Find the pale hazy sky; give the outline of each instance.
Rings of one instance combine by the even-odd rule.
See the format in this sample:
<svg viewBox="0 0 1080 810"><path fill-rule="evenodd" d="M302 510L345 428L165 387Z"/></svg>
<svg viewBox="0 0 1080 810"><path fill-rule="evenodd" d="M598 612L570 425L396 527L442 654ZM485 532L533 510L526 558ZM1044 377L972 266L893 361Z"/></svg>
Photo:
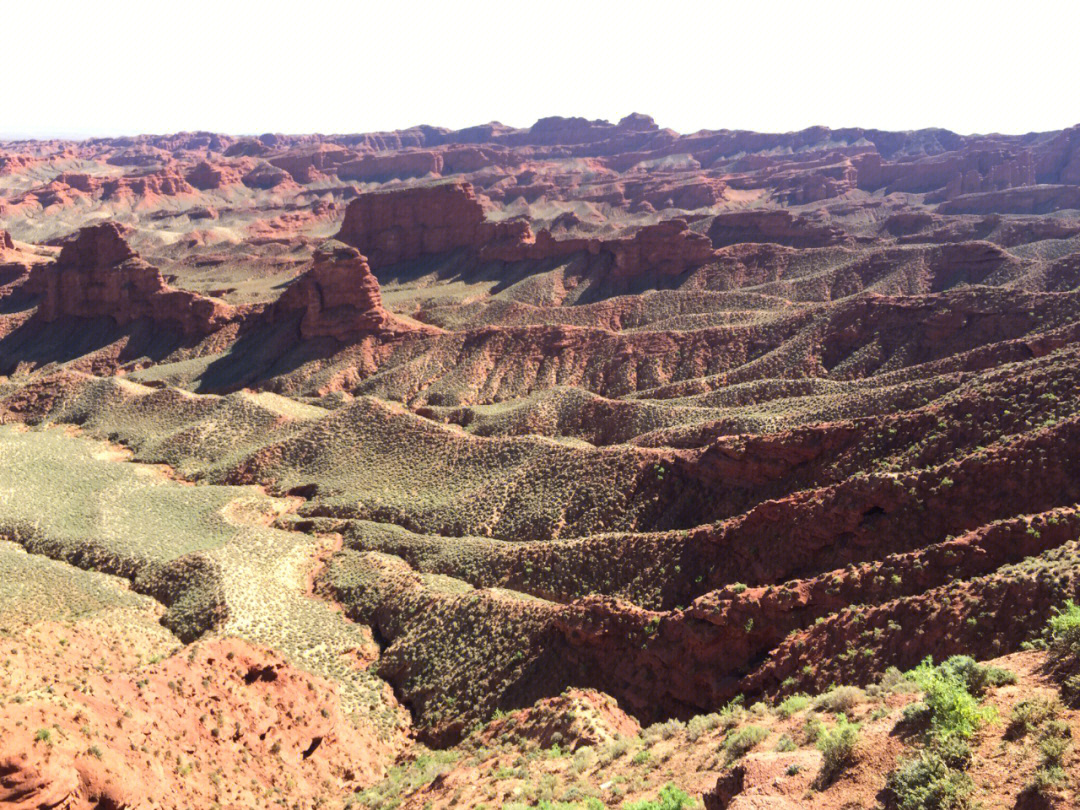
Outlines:
<svg viewBox="0 0 1080 810"><path fill-rule="evenodd" d="M527 2L366 2L189 0L185 2L64 2L0 0L0 134L86 136L203 129L234 133L360 132L430 124L456 128L494 120L523 127L546 115L615 119L633 111L651 114L660 125L684 132L721 128L787 131L817 124L902 129L939 126L963 133L1050 130L1080 123L1080 90L1078 86L1080 5L1076 0L853 2L684 2L677 0L602 2L550 0Z"/></svg>

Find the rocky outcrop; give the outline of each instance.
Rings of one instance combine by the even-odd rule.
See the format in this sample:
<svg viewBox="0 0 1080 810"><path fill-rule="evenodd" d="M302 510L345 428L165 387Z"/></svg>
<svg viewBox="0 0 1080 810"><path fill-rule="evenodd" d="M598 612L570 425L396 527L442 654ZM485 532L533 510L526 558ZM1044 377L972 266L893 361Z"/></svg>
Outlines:
<svg viewBox="0 0 1080 810"><path fill-rule="evenodd" d="M265 790L286 797L290 805L310 807L331 788L346 795L377 781L393 753L392 743L380 741L373 727L349 721L335 685L289 665L280 654L234 639L219 639L137 668L135 650L114 641L110 630L87 624L65 628L56 623L43 623L17 641L3 639L4 660L17 660L28 678L52 669L58 699L19 698L0 709L0 804L9 810L59 808L210 807L220 801L231 807L258 805ZM154 748L176 750L174 765L163 769L150 759L129 755L128 738ZM246 780L222 780L218 774L242 767ZM69 647L63 661L55 660L55 648ZM49 729L48 736L36 734L38 728ZM96 667L85 666L92 653Z"/></svg>
<svg viewBox="0 0 1080 810"><path fill-rule="evenodd" d="M402 179L424 176L430 174L437 175L441 174L443 167L442 155L437 152L425 151L406 151L390 155L380 154L371 154L365 155L356 160L345 163L338 168L338 175L341 179L354 180L365 182L380 182L395 178Z"/></svg>
<svg viewBox="0 0 1080 810"><path fill-rule="evenodd" d="M510 735L520 741L534 741L540 748L550 749L552 745L558 745L565 750L576 750L582 747L609 743L621 737L633 737L640 733L640 724L620 709L616 701L611 697L591 689L569 689L557 697L541 699L532 706L491 722L481 733L483 739L490 744Z"/></svg>
<svg viewBox="0 0 1080 810"><path fill-rule="evenodd" d="M14 243L8 231L4 230L0 230L0 251L14 249Z"/></svg>
<svg viewBox="0 0 1080 810"><path fill-rule="evenodd" d="M174 170L169 169L140 176L116 178L104 181L101 186L102 199L108 200L126 196L145 198L157 196L175 196L195 193L195 188Z"/></svg>
<svg viewBox="0 0 1080 810"><path fill-rule="evenodd" d="M356 248L334 241L323 244L314 254L312 266L289 286L271 309L272 320L282 320L301 312L300 331L303 339L331 337L344 342L363 334L412 331L416 328L404 324L383 308L379 285L364 257Z"/></svg>
<svg viewBox="0 0 1080 810"><path fill-rule="evenodd" d="M243 176L242 183L250 188L266 190L281 188L287 188L295 184L289 172L268 163L261 163Z"/></svg>
<svg viewBox="0 0 1080 810"><path fill-rule="evenodd" d="M237 317L237 311L223 302L190 292L169 287L164 281L159 270L141 259L126 242L118 225L108 222L82 229L65 243L55 263L35 266L27 282L27 291L40 297L36 317L48 322L70 317L87 318L108 317L122 326L132 321L143 318L175 328L188 338L207 336Z"/></svg>
<svg viewBox="0 0 1080 810"><path fill-rule="evenodd" d="M816 223L803 216L798 216L786 210L752 210L721 214L715 217L708 233L714 247L719 248L743 242L765 242L800 248L822 247L848 243L852 240L840 227Z"/></svg>
<svg viewBox="0 0 1080 810"><path fill-rule="evenodd" d="M713 250L708 238L690 231L685 221L676 219L647 226L637 231L631 238L607 241L602 244L602 249L609 251L614 257L612 277L619 279L635 278L647 274L666 276L674 276L705 264L713 257Z"/></svg>
<svg viewBox="0 0 1080 810"><path fill-rule="evenodd" d="M189 184L201 190L214 190L229 185L241 183L241 174L230 166L215 165L203 160L187 173L186 179Z"/></svg>
<svg viewBox="0 0 1080 810"><path fill-rule="evenodd" d="M337 239L362 251L376 268L403 261L464 248L475 250L500 242L516 243L529 235L528 225L516 222L498 223L486 221L483 208L475 196L471 185L464 182L450 182L391 191L363 194L348 204Z"/></svg>
<svg viewBox="0 0 1080 810"><path fill-rule="evenodd" d="M956 197L938 206L937 212L944 214L985 214L989 213L1010 214L1042 214L1064 209L1080 209L1080 187L1069 185L1043 185L1037 186L1012 187L1005 190L971 194Z"/></svg>
<svg viewBox="0 0 1080 810"><path fill-rule="evenodd" d="M18 174L30 168L39 162L37 159L29 155L19 154L4 154L0 156L0 175L11 174Z"/></svg>
<svg viewBox="0 0 1080 810"><path fill-rule="evenodd" d="M320 144L314 147L300 150L290 151L283 155L268 159L268 163L289 173L295 182L304 184L324 179L355 154L349 150L327 144Z"/></svg>
<svg viewBox="0 0 1080 810"><path fill-rule="evenodd" d="M643 227L630 237L610 240L588 239L555 240L547 230L534 235L525 221L490 222L485 219L484 211L468 183L456 182L361 195L348 206L338 238L370 256L375 267L464 248L475 253L480 260L510 262L558 258L580 252L596 255L607 252L612 258L611 278L620 279L634 278L645 274L676 275L707 263L714 255L708 239L691 231L684 220L671 220Z"/></svg>

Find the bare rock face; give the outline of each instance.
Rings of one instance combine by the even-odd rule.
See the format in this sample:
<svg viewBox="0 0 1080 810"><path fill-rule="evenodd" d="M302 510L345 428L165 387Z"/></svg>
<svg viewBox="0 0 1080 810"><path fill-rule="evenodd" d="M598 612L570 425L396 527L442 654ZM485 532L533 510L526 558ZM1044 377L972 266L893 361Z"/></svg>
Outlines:
<svg viewBox="0 0 1080 810"><path fill-rule="evenodd" d="M365 181L382 181L392 178L422 177L428 174L441 174L443 167L443 158L440 153L424 150L403 152L391 155L375 154L364 155L356 160L345 163L338 168L338 176L342 179Z"/></svg>
<svg viewBox="0 0 1080 810"><path fill-rule="evenodd" d="M611 252L615 258L613 278L633 278L649 273L654 275L673 276L707 263L713 256L713 250L709 239L688 229L688 224L684 220L674 219L641 228L630 239L621 239L603 243L603 247Z"/></svg>
<svg viewBox="0 0 1080 810"><path fill-rule="evenodd" d="M954 197L938 206L937 212L944 214L1044 214L1059 210L1080 208L1080 189L1072 185L1031 185L1005 188L1005 190L966 194Z"/></svg>
<svg viewBox="0 0 1080 810"><path fill-rule="evenodd" d="M473 250L481 260L502 261L544 260L584 251L595 256L603 251L613 255L613 278L627 279L647 274L676 275L708 262L714 255L709 239L690 231L684 220L672 220L644 227L629 238L611 240L585 239L555 240L547 230L534 235L527 223L520 221L489 222L469 183L458 182L362 195L349 204L338 238L367 254L375 267L459 249Z"/></svg>
<svg viewBox="0 0 1080 810"><path fill-rule="evenodd" d="M118 224L108 222L82 229L65 243L56 262L35 267L27 283L28 292L41 296L37 316L49 323L67 317L92 318L106 316L123 325L141 317L178 328L187 337L206 336L237 317L236 310L225 303L190 292L171 288L164 281L158 269L141 259L126 242Z"/></svg>
<svg viewBox="0 0 1080 810"><path fill-rule="evenodd" d="M5 230L0 230L0 250L9 250L14 249L14 244L9 232Z"/></svg>
<svg viewBox="0 0 1080 810"><path fill-rule="evenodd" d="M498 223L486 221L483 208L475 196L471 185L464 182L453 182L392 191L361 194L348 205L337 239L359 249L376 268L426 255L442 253L463 248L477 250L492 243L523 238L530 232L525 223Z"/></svg>
<svg viewBox="0 0 1080 810"><path fill-rule="evenodd" d="M850 239L843 230L834 226L815 223L805 217L797 216L786 210L752 210L721 214L715 217L708 233L714 247L719 248L743 242L767 242L800 248L821 247L847 243Z"/></svg>
<svg viewBox="0 0 1080 810"><path fill-rule="evenodd" d="M189 184L201 190L213 190L229 185L241 183L240 173L228 166L217 166L203 160L187 173L186 179Z"/></svg>
<svg viewBox="0 0 1080 810"><path fill-rule="evenodd" d="M268 190L280 187L286 188L295 185L291 175L285 170L267 163L261 163L243 176L242 181L246 186L256 189Z"/></svg>
<svg viewBox="0 0 1080 810"><path fill-rule="evenodd" d="M289 173L297 183L307 183L324 178L355 154L347 149L326 144L320 144L314 147L300 150L294 150L268 160L270 164Z"/></svg>
<svg viewBox="0 0 1080 810"><path fill-rule="evenodd" d="M365 333L406 330L383 306L378 282L363 255L355 248L333 240L320 247L314 254L312 267L304 273L283 293L274 306L273 321L301 312L300 331L304 339L331 337L344 341Z"/></svg>

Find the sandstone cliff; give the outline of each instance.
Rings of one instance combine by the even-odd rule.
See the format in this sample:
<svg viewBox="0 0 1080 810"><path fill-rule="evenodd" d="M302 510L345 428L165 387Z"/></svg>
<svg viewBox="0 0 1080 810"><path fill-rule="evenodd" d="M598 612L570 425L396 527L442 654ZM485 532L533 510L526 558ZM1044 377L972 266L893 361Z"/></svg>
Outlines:
<svg viewBox="0 0 1080 810"><path fill-rule="evenodd" d="M109 317L120 325L144 318L178 329L187 337L203 337L237 318L236 310L223 302L190 292L169 287L164 281L159 270L141 259L126 242L118 225L107 222L81 229L63 245L60 255L54 263L39 265L33 269L27 283L27 291L40 296L37 317L49 322L68 317L92 318Z"/></svg>

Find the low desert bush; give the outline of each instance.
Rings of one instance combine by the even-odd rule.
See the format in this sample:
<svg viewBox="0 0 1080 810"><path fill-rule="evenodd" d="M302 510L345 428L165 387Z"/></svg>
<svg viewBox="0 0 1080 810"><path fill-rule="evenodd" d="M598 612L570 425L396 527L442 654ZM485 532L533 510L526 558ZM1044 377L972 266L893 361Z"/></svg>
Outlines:
<svg viewBox="0 0 1080 810"><path fill-rule="evenodd" d="M1056 609L1048 624L1051 648L1059 658L1065 658L1080 659L1080 606L1070 600L1064 603L1063 607Z"/></svg>
<svg viewBox="0 0 1080 810"><path fill-rule="evenodd" d="M694 716L686 723L686 730L687 738L692 742L697 740L704 734L717 728L721 725L722 721L721 715L717 713Z"/></svg>
<svg viewBox="0 0 1080 810"><path fill-rule="evenodd" d="M1062 708L1061 702L1054 698L1036 697L1021 701L1013 707L1008 728L1008 735L1014 738L1024 736L1036 730L1045 723L1056 719L1060 715Z"/></svg>
<svg viewBox="0 0 1080 810"><path fill-rule="evenodd" d="M916 756L901 763L887 778L886 789L892 796L898 810L957 810L966 806L968 796L974 787L972 781L966 773L950 767L941 755L933 751L922 751Z"/></svg>
<svg viewBox="0 0 1080 810"><path fill-rule="evenodd" d="M968 680L963 670L954 667L936 666L928 657L924 662L907 674L924 691L923 704L913 704L906 709L904 715L906 720L926 719L931 736L940 741L953 737L968 740L987 722L995 717L994 709L981 707L978 700L968 689ZM921 709L924 718L917 717Z"/></svg>
<svg viewBox="0 0 1080 810"><path fill-rule="evenodd" d="M806 708L810 703L810 698L804 694L793 694L784 699L775 709L778 716L785 719Z"/></svg>
<svg viewBox="0 0 1080 810"><path fill-rule="evenodd" d="M656 800L643 800L625 805L625 810L681 810L692 807L696 804L689 795L670 782L661 789Z"/></svg>
<svg viewBox="0 0 1080 810"><path fill-rule="evenodd" d="M818 696L814 702L814 708L819 711L825 711L836 714L849 712L856 706L866 700L866 693L860 688L853 686L838 686Z"/></svg>
<svg viewBox="0 0 1080 810"><path fill-rule="evenodd" d="M751 725L729 733L723 744L727 761L732 762L736 760L765 740L769 733L766 728Z"/></svg>
<svg viewBox="0 0 1080 810"><path fill-rule="evenodd" d="M816 744L823 756L822 763L817 779L818 785L824 787L831 783L845 767L851 763L855 747L858 741L860 724L850 723L845 716L840 715L832 728L825 729L819 737Z"/></svg>

